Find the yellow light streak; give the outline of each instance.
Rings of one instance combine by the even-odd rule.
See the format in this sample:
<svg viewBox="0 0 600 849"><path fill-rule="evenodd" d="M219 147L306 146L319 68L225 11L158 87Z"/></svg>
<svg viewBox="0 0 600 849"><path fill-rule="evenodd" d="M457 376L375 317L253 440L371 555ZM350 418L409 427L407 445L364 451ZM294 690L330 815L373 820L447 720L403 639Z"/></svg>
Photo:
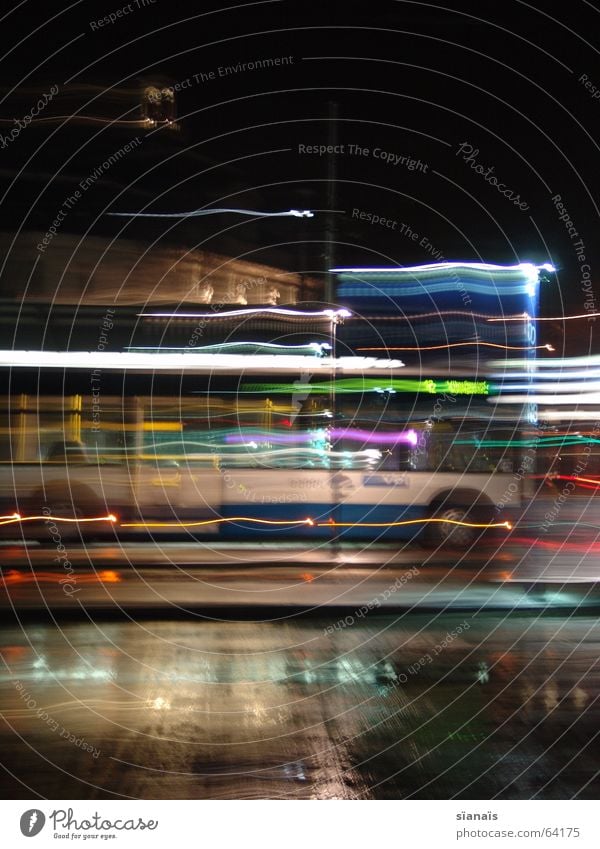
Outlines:
<svg viewBox="0 0 600 849"><path fill-rule="evenodd" d="M12 516L0 517L0 525L13 524L22 522L39 521L48 521L79 524L83 523L104 522L117 523L117 517L112 514L105 516L98 517L80 518L56 517L58 516L46 515L22 516L15 512Z"/></svg>
<svg viewBox="0 0 600 849"><path fill-rule="evenodd" d="M240 516L239 517L223 518L217 518L191 522L143 522L121 523L120 527L158 528L161 527L194 527L235 522L245 522L268 525L285 526L299 525L312 526L316 524L312 519L308 518L301 520L271 520Z"/></svg>
<svg viewBox="0 0 600 849"><path fill-rule="evenodd" d="M367 522L345 523L337 522L332 520L320 523L315 523L317 527L393 527L418 524L443 523L467 527L491 529L492 528L503 528L509 530L513 529L511 523L507 521L500 523L475 523L439 518L425 518L421 519L417 519L394 522Z"/></svg>

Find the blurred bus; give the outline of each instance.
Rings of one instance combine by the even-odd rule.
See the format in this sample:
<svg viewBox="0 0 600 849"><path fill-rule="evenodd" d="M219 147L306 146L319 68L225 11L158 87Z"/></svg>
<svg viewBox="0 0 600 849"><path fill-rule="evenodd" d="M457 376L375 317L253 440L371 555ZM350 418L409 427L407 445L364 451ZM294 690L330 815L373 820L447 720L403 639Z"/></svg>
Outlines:
<svg viewBox="0 0 600 849"><path fill-rule="evenodd" d="M535 408L498 406L486 377L486 339L494 344L536 353L535 319L539 269L528 264L509 267L442 264L414 269L340 270L339 302L350 309L321 311L331 340L302 344L280 332L258 342L225 340L205 352L200 339L184 348L168 348L168 327L181 321L203 329L211 318L223 324L228 316L162 312L141 317L156 323L162 341L149 349L111 351L4 351L0 357L0 497L8 530L36 516L80 521L60 526L65 535L100 530L222 536L233 540L257 533L263 539L407 539L420 533L436 544L470 545L486 526L505 523L528 496L521 435L535 432ZM24 533L43 535L45 522L30 523ZM298 312L293 321L315 320L313 314ZM270 322L286 310L265 310ZM475 329L465 340L467 325Z"/></svg>

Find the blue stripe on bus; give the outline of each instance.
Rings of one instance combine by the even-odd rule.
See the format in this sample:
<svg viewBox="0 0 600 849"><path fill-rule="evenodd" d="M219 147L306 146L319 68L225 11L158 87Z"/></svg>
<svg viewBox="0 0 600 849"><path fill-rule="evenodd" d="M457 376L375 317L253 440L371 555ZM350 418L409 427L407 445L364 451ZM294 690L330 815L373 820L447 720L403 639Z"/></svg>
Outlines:
<svg viewBox="0 0 600 849"><path fill-rule="evenodd" d="M331 518L337 522L352 523L352 527L345 528L287 525L268 526L245 522L226 523L221 528L222 537L232 538L249 535L266 539L284 536L296 537L300 540L337 538L342 539L408 539L416 535L424 526L418 525L391 527L361 527L356 525L361 522L388 523L405 520L424 519L427 514L426 506L408 506L388 505L347 504L332 506L320 503L259 504L248 502L231 505L223 505L221 515L225 518L240 516L281 521L298 521L309 517L317 522L326 522Z"/></svg>

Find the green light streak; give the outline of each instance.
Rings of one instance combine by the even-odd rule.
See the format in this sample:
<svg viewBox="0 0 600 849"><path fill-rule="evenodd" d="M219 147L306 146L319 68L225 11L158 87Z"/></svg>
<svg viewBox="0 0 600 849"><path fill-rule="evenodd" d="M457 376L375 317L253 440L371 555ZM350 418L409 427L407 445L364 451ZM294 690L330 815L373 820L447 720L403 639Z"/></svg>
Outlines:
<svg viewBox="0 0 600 849"><path fill-rule="evenodd" d="M253 384L242 384L242 390L246 392L256 392L274 394L292 394L300 392L315 393L329 393L334 392L338 394L375 392L382 393L416 393L462 395L489 395L489 384L485 381L451 380L440 381L429 379L424 380L410 379L395 379L383 380L379 378L342 378L335 381L328 381L312 383L297 381L293 383Z"/></svg>
<svg viewBox="0 0 600 849"><path fill-rule="evenodd" d="M562 437L553 436L527 439L501 440L489 440L473 438L462 440L454 440L454 444L461 445L474 445L481 448L502 447L525 447L529 448L554 447L562 447L571 445L600 444L600 439L589 437L574 435Z"/></svg>

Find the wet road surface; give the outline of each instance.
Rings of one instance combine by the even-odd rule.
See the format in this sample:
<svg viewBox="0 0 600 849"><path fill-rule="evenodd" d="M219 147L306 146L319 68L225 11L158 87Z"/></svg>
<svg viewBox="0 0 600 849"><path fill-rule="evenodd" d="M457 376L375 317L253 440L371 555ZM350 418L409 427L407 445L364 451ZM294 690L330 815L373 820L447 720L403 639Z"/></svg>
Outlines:
<svg viewBox="0 0 600 849"><path fill-rule="evenodd" d="M585 614L400 613L393 616L374 610L350 622L333 609L316 617L290 617L267 621L221 621L198 615L175 621L153 619L7 623L0 628L1 793L3 798L283 798L292 799L447 798L596 798L599 790L598 721L600 622Z"/></svg>
<svg viewBox="0 0 600 849"><path fill-rule="evenodd" d="M179 612L220 607L252 608L258 605L312 611L324 606L356 607L378 599L377 607L432 608L445 610L484 607L488 609L529 609L562 606L579 607L600 606L600 559L591 540L586 543L590 550L545 539L543 545L532 546L525 541L502 546L482 545L471 551L433 551L414 545L401 547L321 545L309 548L283 544L257 545L177 542L70 545L62 559L52 547L7 545L0 546L0 611L41 609L112 610L170 609Z"/></svg>

